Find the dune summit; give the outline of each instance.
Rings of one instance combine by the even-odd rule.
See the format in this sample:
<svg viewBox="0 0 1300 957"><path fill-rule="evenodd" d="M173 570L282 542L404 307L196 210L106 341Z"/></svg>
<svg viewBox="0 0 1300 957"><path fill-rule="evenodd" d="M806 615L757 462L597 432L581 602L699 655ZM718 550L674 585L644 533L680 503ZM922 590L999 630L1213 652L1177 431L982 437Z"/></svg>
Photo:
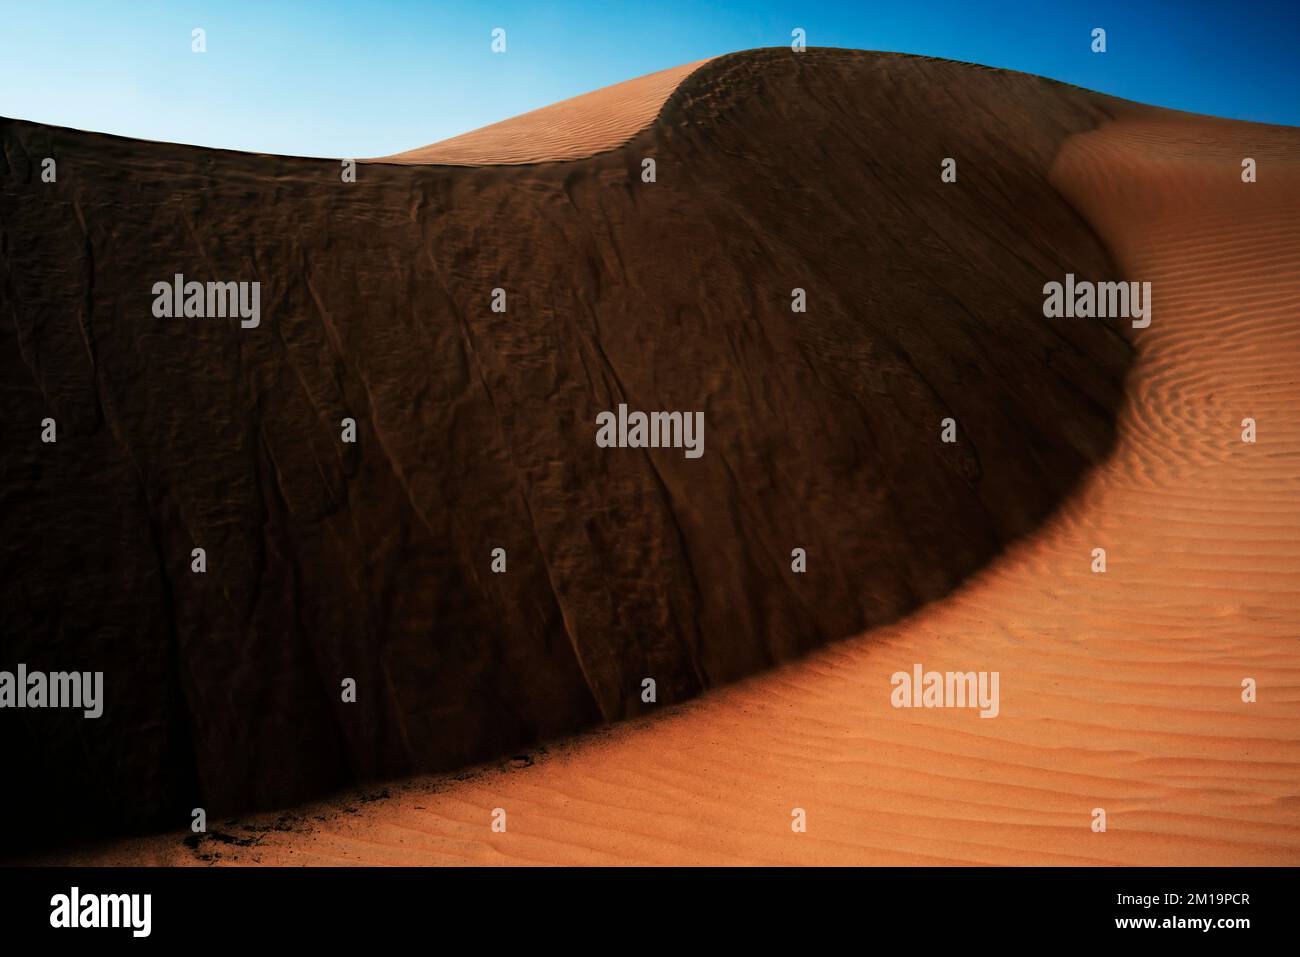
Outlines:
<svg viewBox="0 0 1300 957"><path fill-rule="evenodd" d="M699 61L623 82L559 102L459 136L391 156L367 160L372 163L460 165L516 165L578 159L621 146L654 120L667 99L687 76L707 61Z"/></svg>
<svg viewBox="0 0 1300 957"><path fill-rule="evenodd" d="M9 841L187 822L192 807L220 813L290 802L356 780L452 768L598 723L646 713L899 617L941 597L1043 521L1111 449L1133 352L1126 323L1044 320L1041 288L1051 280L1121 278L1097 236L1048 179L1063 142L1104 122L1116 101L1037 78L916 57L839 51L764 50L718 58L683 76L650 123L625 142L585 158L519 165L362 164L354 183L341 182L339 164L141 142L14 121L0 122L0 340L4 521L0 543L3 659L35 669L104 672L104 716L89 724L63 711L0 712L0 745L31 787L4 791ZM597 416L622 407L702 416L708 439L697 459L676 448L601 447ZM259 323L153 314L154 284L259 282ZM943 158L958 157L958 183L940 180ZM44 158L57 160L57 182L42 181Z"/></svg>

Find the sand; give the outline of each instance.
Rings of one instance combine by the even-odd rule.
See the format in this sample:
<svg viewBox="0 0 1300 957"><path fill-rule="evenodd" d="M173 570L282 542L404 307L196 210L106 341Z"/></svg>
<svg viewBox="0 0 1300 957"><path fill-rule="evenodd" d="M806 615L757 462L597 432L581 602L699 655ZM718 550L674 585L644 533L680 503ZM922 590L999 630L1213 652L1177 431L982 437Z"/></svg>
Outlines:
<svg viewBox="0 0 1300 957"><path fill-rule="evenodd" d="M663 105L683 79L708 60L701 60L605 87L437 143L365 162L401 164L490 165L517 165L579 159L621 146L655 119Z"/></svg>
<svg viewBox="0 0 1300 957"><path fill-rule="evenodd" d="M628 721L459 776L412 778L273 814L218 821L201 840L174 833L51 857L80 863L201 864L1300 864L1300 482L1300 256L1300 131L1232 123L1111 103L1116 120L1068 138L1052 165L1052 181L1097 233L1126 277L1154 283L1154 322L1132 334L1138 357L1129 374L1115 447L1052 518L950 594L904 618L648 718ZM890 707L890 675L919 662L935 670L999 670L1002 713L992 720L964 710L903 710ZM1259 183L1240 182L1242 156L1260 161ZM1242 418L1258 420L1258 443L1240 441ZM1096 546L1108 550L1106 574L1089 570ZM1259 682L1257 703L1240 700L1245 676ZM807 833L791 831L791 809L807 811ZM1106 833L1091 830L1093 808L1107 811ZM491 831L494 808L507 811L507 832Z"/></svg>

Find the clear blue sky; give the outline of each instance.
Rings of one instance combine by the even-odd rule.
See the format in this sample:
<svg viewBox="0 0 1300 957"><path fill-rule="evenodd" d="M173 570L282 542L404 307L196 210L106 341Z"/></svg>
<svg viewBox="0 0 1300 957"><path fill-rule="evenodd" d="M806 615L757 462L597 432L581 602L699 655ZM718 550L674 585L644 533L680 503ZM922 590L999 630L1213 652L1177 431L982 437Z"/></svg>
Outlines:
<svg viewBox="0 0 1300 957"><path fill-rule="evenodd" d="M923 53L1036 73L1131 99L1230 117L1300 125L1300 0L1095 0L1042 0L819 3L715 0L648 2L415 2L411 0L0 0L0 115L164 141L308 156L374 156L413 148L624 79L724 52L788 44L793 27L805 28L809 45ZM1090 30L1098 25L1108 30L1108 53L1090 53ZM492 28L507 30L507 53L490 52ZM191 53L191 29L206 29L207 53Z"/></svg>

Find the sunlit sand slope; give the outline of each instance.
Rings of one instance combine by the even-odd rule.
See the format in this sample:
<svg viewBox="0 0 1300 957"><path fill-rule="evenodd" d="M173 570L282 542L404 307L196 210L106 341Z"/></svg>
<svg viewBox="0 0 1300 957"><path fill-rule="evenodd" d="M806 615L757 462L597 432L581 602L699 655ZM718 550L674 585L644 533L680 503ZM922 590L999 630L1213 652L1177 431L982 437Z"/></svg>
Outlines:
<svg viewBox="0 0 1300 957"><path fill-rule="evenodd" d="M474 166L481 165L512 165L578 159L621 146L653 121L667 99L685 78L706 60L657 72L600 89L430 145L370 161L388 163Z"/></svg>

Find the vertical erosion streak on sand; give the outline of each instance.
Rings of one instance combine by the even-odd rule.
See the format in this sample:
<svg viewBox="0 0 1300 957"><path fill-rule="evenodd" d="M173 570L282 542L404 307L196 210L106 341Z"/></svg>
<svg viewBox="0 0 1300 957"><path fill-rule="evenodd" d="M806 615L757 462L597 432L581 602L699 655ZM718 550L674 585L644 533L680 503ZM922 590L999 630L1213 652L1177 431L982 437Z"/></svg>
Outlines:
<svg viewBox="0 0 1300 957"><path fill-rule="evenodd" d="M1297 132L1138 111L1069 141L1056 164L1053 179L1111 246L1127 278L1153 283L1154 321L1138 338L1140 353L1116 453L1050 526L946 600L899 623L717 694L659 721L621 728L520 770L493 771L449 787L418 783L353 818L335 813L311 836L273 833L255 851L260 862L368 863L1294 864L1300 861L1300 676L1296 630L1300 569L1300 438L1296 420L1300 355L1300 168ZM1000 670L1003 713L988 721L967 710L893 710L888 677L916 662L937 670ZM193 859L169 840L144 854L164 861ZM1260 161L1260 182L1241 184L1238 165L1245 154ZM490 833L486 808L508 808L509 833ZM795 805L808 810L808 834L792 835L788 816ZM1259 444L1240 442L1240 420L1258 420ZM1241 678L1259 681L1259 703L1241 703ZM1090 573L1092 548L1108 549L1108 573ZM1096 806L1108 812L1107 834L1089 828Z"/></svg>

